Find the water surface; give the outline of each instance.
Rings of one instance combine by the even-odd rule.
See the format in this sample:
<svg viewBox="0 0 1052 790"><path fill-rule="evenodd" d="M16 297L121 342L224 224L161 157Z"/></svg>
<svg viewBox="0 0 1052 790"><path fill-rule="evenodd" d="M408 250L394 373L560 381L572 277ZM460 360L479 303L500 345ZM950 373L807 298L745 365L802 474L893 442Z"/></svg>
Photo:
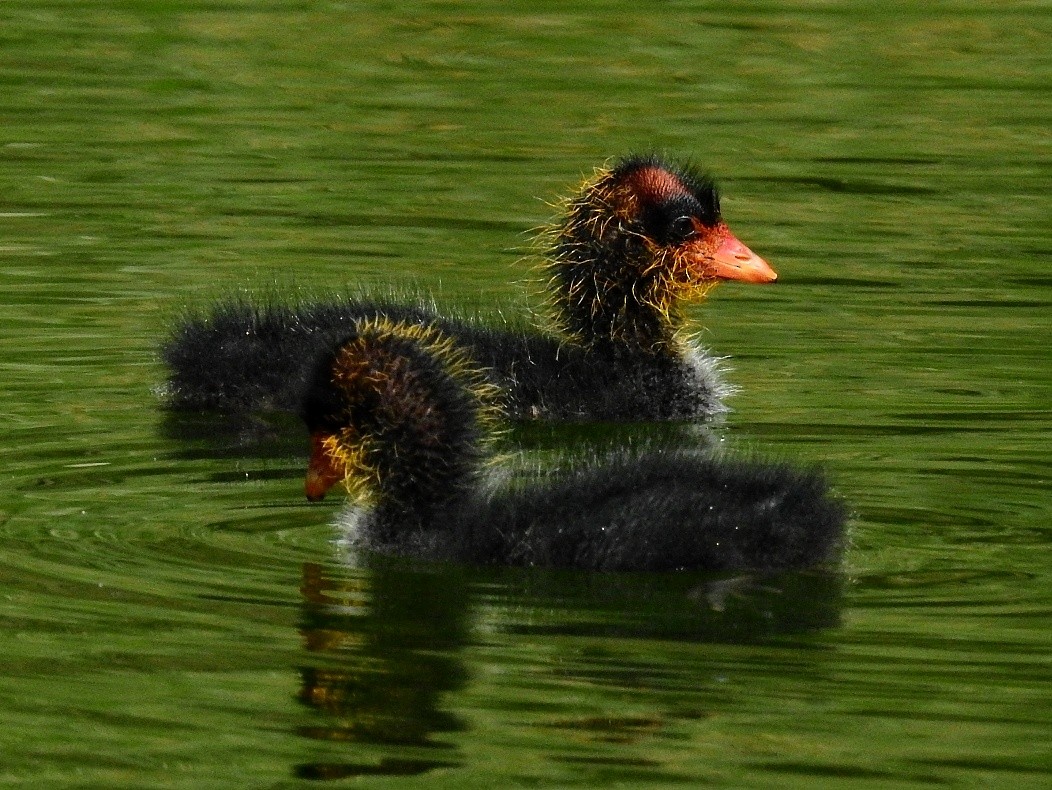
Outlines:
<svg viewBox="0 0 1052 790"><path fill-rule="evenodd" d="M1050 781L1050 437L1050 22L1040 3L812 4L597 3L578 11L530 2L420 5L274 2L14 2L0 14L0 420L2 464L0 583L0 785L35 787L296 787L314 783L408 786L1040 786ZM300 502L305 448L294 424L261 441L211 421L171 424L159 406L156 346L181 313L239 288L256 295L357 289L430 293L454 311L517 314L529 310L529 232L551 217L550 202L607 158L636 149L692 157L719 177L728 222L781 273L777 287L722 286L691 315L741 391L716 438L734 448L824 465L855 515L844 573L759 580L485 571L377 561L346 567L333 546L337 505ZM605 432L526 427L514 437L537 462Z"/></svg>

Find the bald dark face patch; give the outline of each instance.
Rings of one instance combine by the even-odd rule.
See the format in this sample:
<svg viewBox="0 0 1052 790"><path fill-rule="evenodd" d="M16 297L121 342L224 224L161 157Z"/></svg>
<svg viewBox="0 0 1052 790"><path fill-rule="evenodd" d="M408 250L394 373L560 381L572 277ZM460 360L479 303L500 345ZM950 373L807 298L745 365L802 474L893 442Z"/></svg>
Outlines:
<svg viewBox="0 0 1052 790"><path fill-rule="evenodd" d="M658 204L678 196L688 193L681 180L667 170L654 166L647 166L636 170L628 179L640 200L645 204Z"/></svg>
<svg viewBox="0 0 1052 790"><path fill-rule="evenodd" d="M647 235L660 245L675 245L689 240L697 234L717 227L720 223L720 212L718 195L712 183L692 173L675 173L657 165L644 164L624 174L624 183L637 197L641 216Z"/></svg>

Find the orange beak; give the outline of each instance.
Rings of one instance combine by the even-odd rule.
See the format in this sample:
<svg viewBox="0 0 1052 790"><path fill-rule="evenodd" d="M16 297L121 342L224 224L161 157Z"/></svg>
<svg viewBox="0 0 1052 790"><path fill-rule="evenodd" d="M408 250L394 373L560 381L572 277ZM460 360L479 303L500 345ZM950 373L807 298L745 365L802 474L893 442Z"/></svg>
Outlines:
<svg viewBox="0 0 1052 790"><path fill-rule="evenodd" d="M752 251L727 230L725 238L713 256L714 263L712 271L716 278L722 280L735 280L752 283L770 283L777 280L777 274L763 259Z"/></svg>
<svg viewBox="0 0 1052 790"><path fill-rule="evenodd" d="M313 502L322 500L329 489L344 477L342 470L338 468L336 461L328 450L325 443L330 435L318 432L311 434L311 454L305 481L305 493L308 500Z"/></svg>

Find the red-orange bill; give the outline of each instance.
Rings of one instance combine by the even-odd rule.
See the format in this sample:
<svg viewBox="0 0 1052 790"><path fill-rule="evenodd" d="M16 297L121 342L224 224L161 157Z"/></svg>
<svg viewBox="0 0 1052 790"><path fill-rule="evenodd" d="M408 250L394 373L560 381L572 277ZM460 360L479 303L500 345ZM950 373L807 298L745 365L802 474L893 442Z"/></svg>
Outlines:
<svg viewBox="0 0 1052 790"><path fill-rule="evenodd" d="M769 283L777 280L777 274L763 259L751 250L727 230L726 236L713 256L714 264L713 273L718 279L757 283Z"/></svg>
<svg viewBox="0 0 1052 790"><path fill-rule="evenodd" d="M319 432L311 434L311 454L305 481L305 493L308 501L321 501L329 489L343 478L342 470L338 469L336 463L325 444L330 435Z"/></svg>

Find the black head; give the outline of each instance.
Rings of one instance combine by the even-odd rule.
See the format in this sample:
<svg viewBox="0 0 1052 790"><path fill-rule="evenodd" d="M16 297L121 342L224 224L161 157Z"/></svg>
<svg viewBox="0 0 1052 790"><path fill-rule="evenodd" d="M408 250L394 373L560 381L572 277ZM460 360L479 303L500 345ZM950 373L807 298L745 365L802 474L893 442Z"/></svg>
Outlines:
<svg viewBox="0 0 1052 790"><path fill-rule="evenodd" d="M482 457L490 422L496 412L493 390L473 361L447 338L429 326L400 324L382 320L362 322L319 362L303 402L302 415L312 438L312 456L306 484L308 499L320 499L331 485L343 480L351 492L369 498L383 498L419 512L452 495L473 478Z"/></svg>
<svg viewBox="0 0 1052 790"><path fill-rule="evenodd" d="M671 164L658 156L628 156L583 185L566 204L566 215L551 233L554 243L548 267L554 292L551 297L554 316L566 333L591 347L630 348L666 353L674 348L679 302L703 297L716 282L727 279L769 283L777 277L767 264L733 236L721 218L719 193L711 179L693 166Z"/></svg>
<svg viewBox="0 0 1052 790"><path fill-rule="evenodd" d="M639 221L646 236L661 246L669 247L682 244L703 233L715 231L721 223L720 199L717 188L712 178L691 165L673 165L654 155L630 157L620 161L610 172L610 183L625 190L636 205L627 205L622 209Z"/></svg>

